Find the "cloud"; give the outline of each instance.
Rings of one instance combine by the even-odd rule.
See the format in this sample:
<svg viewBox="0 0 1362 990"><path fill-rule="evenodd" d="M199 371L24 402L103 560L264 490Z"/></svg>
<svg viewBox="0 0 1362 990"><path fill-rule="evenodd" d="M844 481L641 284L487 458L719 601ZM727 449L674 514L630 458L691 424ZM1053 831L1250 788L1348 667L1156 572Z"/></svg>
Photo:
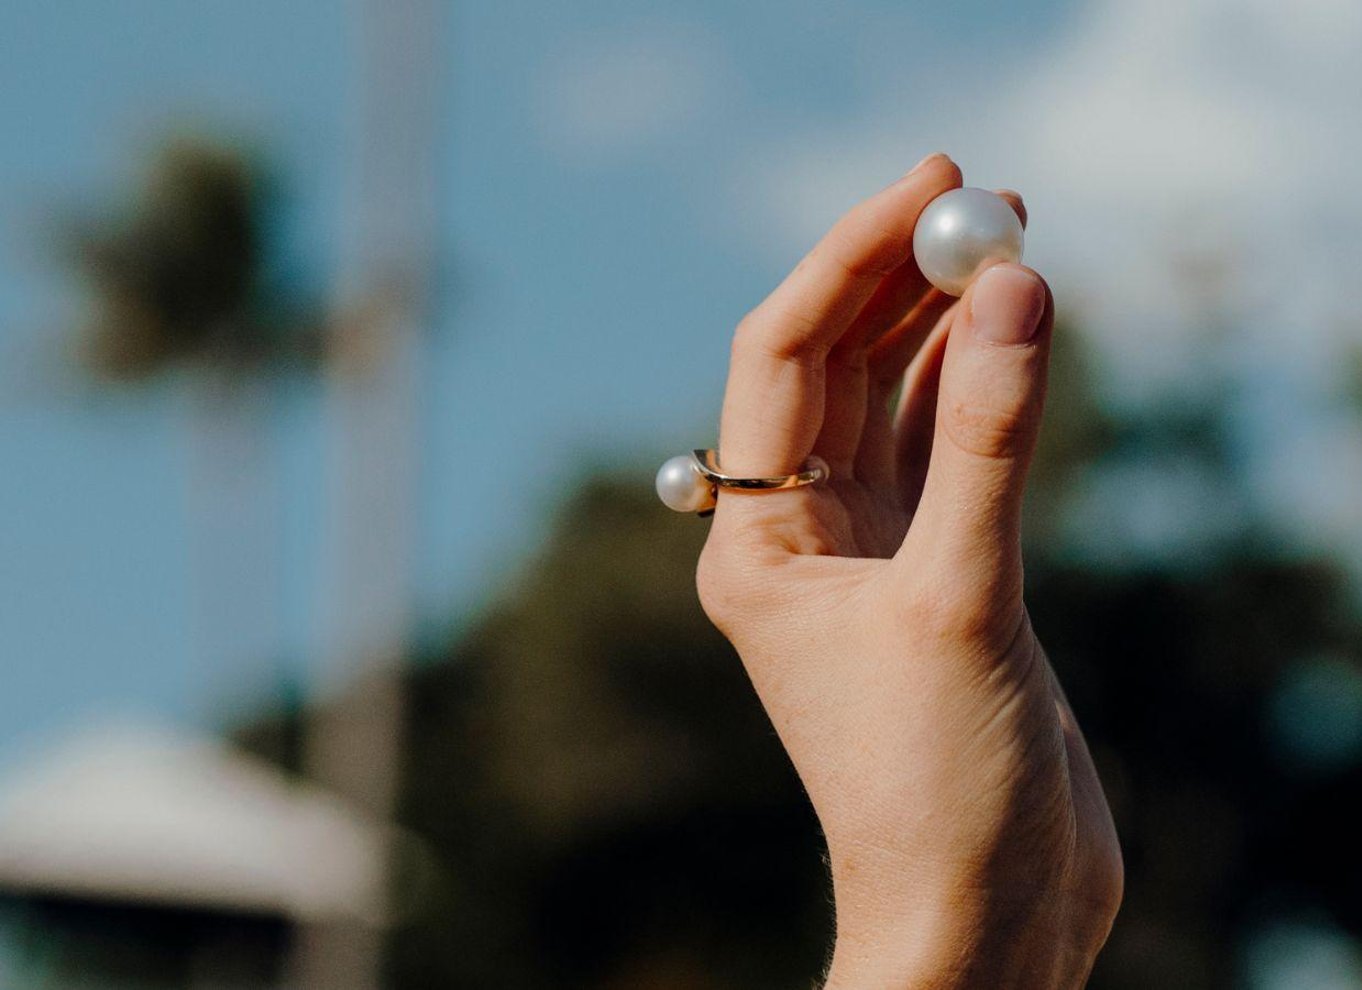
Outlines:
<svg viewBox="0 0 1362 990"><path fill-rule="evenodd" d="M880 186L929 150L949 150L964 166L967 183L1020 187L1033 213L1027 259L1044 266L1069 298L1106 328L1105 342L1140 369L1150 362L1143 340L1123 345L1134 324L1172 348L1211 303L1236 299L1254 311L1307 283L1319 294L1308 305L1337 313L1339 292L1357 299L1357 231L1362 230L1362 191L1350 174L1362 151L1354 94L1362 90L1362 6L1347 0L1311 0L1290 6L1257 0L1097 0L1071 20L1064 33L1020 59L983 51L975 62L940 67L940 90L883 78L875 89L887 97L848 120L767 149L742 170L739 199L757 204L763 246L786 257L793 245L807 246L849 203Z"/></svg>
<svg viewBox="0 0 1362 990"><path fill-rule="evenodd" d="M647 23L599 31L565 39L559 51L548 59L541 73L536 117L538 130L546 145L569 159L610 160L676 140L714 108L730 74L720 44L706 32L688 25Z"/></svg>
<svg viewBox="0 0 1362 990"><path fill-rule="evenodd" d="M962 164L968 184L1022 189L1031 214L1026 258L1052 278L1060 305L1079 317L1109 372L1106 385L1117 401L1172 387L1196 389L1228 371L1277 410L1248 466L1257 495L1299 530L1359 538L1356 488L1362 445L1355 419L1336 420L1323 397L1336 390L1340 350L1362 344L1362 185L1354 173L1362 152L1357 95L1362 89L1362 5L1354 0L1093 0L1040 46L1019 39L1008 52L981 50L971 59L930 68L935 87L901 67L887 66L873 88L878 95L849 118L764 149L741 167L735 193L741 230L783 265L803 251L846 206L886 183L928 151L947 150Z"/></svg>

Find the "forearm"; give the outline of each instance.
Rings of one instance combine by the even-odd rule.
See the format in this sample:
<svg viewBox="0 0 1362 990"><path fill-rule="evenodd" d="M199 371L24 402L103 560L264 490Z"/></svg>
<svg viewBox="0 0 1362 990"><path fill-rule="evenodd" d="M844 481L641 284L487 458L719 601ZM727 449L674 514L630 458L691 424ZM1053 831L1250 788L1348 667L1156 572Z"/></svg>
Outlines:
<svg viewBox="0 0 1362 990"><path fill-rule="evenodd" d="M1051 920L1044 922L1016 917L987 918L981 913L973 917L954 918L944 917L909 930L900 928L873 930L839 929L835 951L823 990L1036 990L1069 990L1084 987L1100 945L1074 943L1071 932Z"/></svg>
<svg viewBox="0 0 1362 990"><path fill-rule="evenodd" d="M909 894L888 878L877 879L872 871L835 884L838 918L836 945L823 990L1009 990L1069 990L1083 987L1109 931L1113 911L1106 905L1088 903L1078 891L1051 890L1007 897L957 884L937 884L932 877L917 878Z"/></svg>

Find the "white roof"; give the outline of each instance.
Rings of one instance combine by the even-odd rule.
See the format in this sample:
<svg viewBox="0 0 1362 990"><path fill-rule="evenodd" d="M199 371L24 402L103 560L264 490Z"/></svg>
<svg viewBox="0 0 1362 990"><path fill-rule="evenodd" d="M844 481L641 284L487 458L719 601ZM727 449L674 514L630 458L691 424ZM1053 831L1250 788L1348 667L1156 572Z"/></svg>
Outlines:
<svg viewBox="0 0 1362 990"><path fill-rule="evenodd" d="M41 759L0 777L0 890L267 913L300 920L346 917L377 925L382 921L382 863L389 836L319 789L299 786L273 767L215 741L153 728L124 726L83 733Z"/></svg>

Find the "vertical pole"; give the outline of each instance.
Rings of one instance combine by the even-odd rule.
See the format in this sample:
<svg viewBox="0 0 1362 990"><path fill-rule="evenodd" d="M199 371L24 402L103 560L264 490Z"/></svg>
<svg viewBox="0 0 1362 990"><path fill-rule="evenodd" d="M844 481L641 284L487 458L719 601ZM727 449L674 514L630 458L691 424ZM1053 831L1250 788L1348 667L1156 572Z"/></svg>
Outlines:
<svg viewBox="0 0 1362 990"><path fill-rule="evenodd" d="M304 757L307 773L383 823L393 818L398 798L404 723L402 676L409 644L417 503L419 399L424 332L431 318L437 214L436 147L442 0L358 0L359 88L350 98L357 114L337 320L330 341L327 412L331 446L330 509L322 602L324 668L318 672ZM383 932L352 923L308 925L300 934L291 985L308 990L373 990L383 984ZM388 850L384 873L390 888L392 850Z"/></svg>

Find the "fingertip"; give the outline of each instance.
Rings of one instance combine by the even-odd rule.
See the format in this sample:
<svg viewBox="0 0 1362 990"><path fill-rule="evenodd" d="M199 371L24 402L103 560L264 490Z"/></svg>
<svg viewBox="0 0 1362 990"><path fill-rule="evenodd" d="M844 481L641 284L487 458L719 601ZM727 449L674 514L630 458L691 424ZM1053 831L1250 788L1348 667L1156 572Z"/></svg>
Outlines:
<svg viewBox="0 0 1362 990"><path fill-rule="evenodd" d="M963 176L960 168L945 152L936 152L924 158L903 176L903 180L912 180L916 183L924 180L935 186L940 186L942 191L961 186L963 182Z"/></svg>
<svg viewBox="0 0 1362 990"><path fill-rule="evenodd" d="M1035 269L1023 264L1018 263L1011 266L1019 269L1027 274L1040 285L1043 297L1043 311L1041 319L1041 329L1045 328L1047 324L1053 322L1054 306L1054 300L1053 293L1048 280Z"/></svg>
<svg viewBox="0 0 1362 990"><path fill-rule="evenodd" d="M946 162L950 161L949 156L943 152L938 151L929 154L923 158L911 169L906 174L910 175L914 174L939 162Z"/></svg>
<svg viewBox="0 0 1362 990"><path fill-rule="evenodd" d="M943 155L933 166L934 172L940 182L948 189L958 188L963 185L963 174L960 166L947 156Z"/></svg>
<svg viewBox="0 0 1362 990"><path fill-rule="evenodd" d="M989 267L977 277L970 288L967 308L970 324L976 338L991 344L1014 346L1028 344L1036 337L1049 304L1049 292L1045 282L1034 270L1019 264L1001 263Z"/></svg>
<svg viewBox="0 0 1362 990"><path fill-rule="evenodd" d="M1021 194L1014 190L1005 188L994 190L995 194L1007 201L1017 215L1024 229L1028 221L1028 212Z"/></svg>

